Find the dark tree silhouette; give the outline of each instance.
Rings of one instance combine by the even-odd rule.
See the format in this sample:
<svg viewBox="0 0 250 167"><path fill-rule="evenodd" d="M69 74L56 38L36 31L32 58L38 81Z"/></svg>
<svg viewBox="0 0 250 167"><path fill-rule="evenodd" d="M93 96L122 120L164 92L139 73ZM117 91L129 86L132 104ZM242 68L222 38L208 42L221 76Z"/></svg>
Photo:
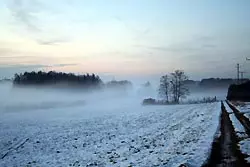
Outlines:
<svg viewBox="0 0 250 167"><path fill-rule="evenodd" d="M168 75L165 75L161 77L160 80L160 84L159 88L158 92L159 90L159 95L165 99L167 103L168 101L169 103L169 87L170 89L169 84L169 79Z"/></svg>
<svg viewBox="0 0 250 167"><path fill-rule="evenodd" d="M205 79L202 79L199 85L199 86L207 88L208 88L212 87L210 88L216 87L220 88L221 87L227 87L231 84L237 83L237 80L229 78L209 78Z"/></svg>
<svg viewBox="0 0 250 167"><path fill-rule="evenodd" d="M127 89L132 87L132 83L130 81L126 80L116 81L117 80L113 80L106 83L107 88L114 88L123 89Z"/></svg>
<svg viewBox="0 0 250 167"><path fill-rule="evenodd" d="M179 70L174 71L176 72L171 73L171 78L170 85L171 83L171 88L170 88L172 93L173 99L173 100L175 103L179 103L180 102L180 98L184 98L189 94L189 90L188 89L185 85L186 84L184 84L187 79L188 81L188 76L183 72L185 71Z"/></svg>
<svg viewBox="0 0 250 167"><path fill-rule="evenodd" d="M169 103L169 97L171 97L172 101L175 103L179 103L179 102L181 98L185 98L185 96L189 94L189 91L186 85L187 85L186 83L188 80L188 76L183 72L185 71L177 70L172 73L171 73L170 77L167 75L162 76L160 79L159 95L165 99L167 103L168 101Z"/></svg>
<svg viewBox="0 0 250 167"><path fill-rule="evenodd" d="M228 90L227 99L230 100L234 100L238 101L236 100L245 101L250 101L250 81L244 83L237 85L238 84L233 84L229 86Z"/></svg>
<svg viewBox="0 0 250 167"><path fill-rule="evenodd" d="M46 72L39 71L37 72L31 71L33 72L26 72L18 74L15 74L14 77L13 83L16 85L49 85L61 83L65 83L69 86L73 86L90 87L99 87L103 84L102 80L98 76L94 74L90 75L89 74L83 75L76 75L72 73L65 73L52 71Z"/></svg>
<svg viewBox="0 0 250 167"><path fill-rule="evenodd" d="M145 87L151 87L151 83L148 81L144 84L142 85Z"/></svg>

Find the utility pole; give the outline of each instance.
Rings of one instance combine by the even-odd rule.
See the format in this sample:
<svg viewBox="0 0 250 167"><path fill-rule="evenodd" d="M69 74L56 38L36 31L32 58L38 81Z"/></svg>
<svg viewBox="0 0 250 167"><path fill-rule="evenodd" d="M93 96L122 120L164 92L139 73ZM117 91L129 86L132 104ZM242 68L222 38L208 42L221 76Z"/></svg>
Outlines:
<svg viewBox="0 0 250 167"><path fill-rule="evenodd" d="M243 71L238 72L241 74L241 80L240 78L241 82L242 83L243 83L244 77L244 73L247 73Z"/></svg>
<svg viewBox="0 0 250 167"><path fill-rule="evenodd" d="M241 74L241 81L244 77L244 73L246 73L242 71L238 72Z"/></svg>
<svg viewBox="0 0 250 167"><path fill-rule="evenodd" d="M236 69L237 67L237 84L239 84L239 80L240 70L240 66L238 62Z"/></svg>

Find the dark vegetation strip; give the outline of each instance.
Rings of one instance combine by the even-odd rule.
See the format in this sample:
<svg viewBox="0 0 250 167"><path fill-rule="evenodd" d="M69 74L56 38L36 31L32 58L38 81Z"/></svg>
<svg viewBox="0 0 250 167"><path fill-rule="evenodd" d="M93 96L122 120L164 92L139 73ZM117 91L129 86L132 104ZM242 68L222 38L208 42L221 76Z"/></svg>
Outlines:
<svg viewBox="0 0 250 167"><path fill-rule="evenodd" d="M29 139L28 137L27 139L26 139L16 147L12 147L7 150L10 150L6 152L1 158L2 159L4 159L11 151L16 150L17 150L25 144Z"/></svg>
<svg viewBox="0 0 250 167"><path fill-rule="evenodd" d="M215 138L214 142L213 143L211 153L207 163L202 167L214 167L218 166L233 167L246 167L250 166L249 163L248 165L244 159L245 157L246 156L241 153L237 144L238 141L231 121L223 103L222 101L221 106L221 111L220 128L221 134L219 138Z"/></svg>
<svg viewBox="0 0 250 167"><path fill-rule="evenodd" d="M230 85L230 87L228 89L227 99L229 100L233 100L248 101L250 100L250 81L244 81L244 83L240 84L234 84Z"/></svg>
<svg viewBox="0 0 250 167"><path fill-rule="evenodd" d="M52 71L46 72L39 71L37 72L31 71L33 72L26 72L18 74L15 74L13 82L13 84L18 85L48 85L62 83L67 83L67 85L81 86L86 87L97 87L103 84L103 83L99 76L94 74L90 75L89 74L81 75L76 75L72 73L65 73Z"/></svg>
<svg viewBox="0 0 250 167"><path fill-rule="evenodd" d="M227 103L229 106L233 111L236 117L240 122L243 126L248 136L250 137L250 122L248 118L244 116L244 113L241 113L237 108L227 101Z"/></svg>

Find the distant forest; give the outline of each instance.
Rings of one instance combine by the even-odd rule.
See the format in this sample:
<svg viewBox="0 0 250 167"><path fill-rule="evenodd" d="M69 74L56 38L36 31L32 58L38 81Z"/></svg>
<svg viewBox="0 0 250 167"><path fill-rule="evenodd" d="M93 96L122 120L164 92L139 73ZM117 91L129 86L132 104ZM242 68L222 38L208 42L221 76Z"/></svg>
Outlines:
<svg viewBox="0 0 250 167"><path fill-rule="evenodd" d="M32 71L33 72L26 72L14 75L13 83L16 85L44 85L61 84L86 87L100 87L103 83L99 76L94 74L76 75L72 73L55 72L55 71L44 72L40 71L36 72Z"/></svg>
<svg viewBox="0 0 250 167"><path fill-rule="evenodd" d="M227 78L209 78L205 79L200 80L202 81L186 80L185 83L186 85L191 88L197 88L195 87L206 88L227 88L232 84L236 84L238 82L237 79ZM243 83L249 81L249 79L241 79L240 82Z"/></svg>
<svg viewBox="0 0 250 167"><path fill-rule="evenodd" d="M127 89L132 87L132 83L131 82L126 80L116 81L117 80L110 81L105 84L103 82L99 76L95 74L75 75L77 74L69 73L57 72L53 71L45 72L40 71L36 72L32 71L33 72L26 72L14 75L13 82L16 85L45 85L62 84L70 86L93 87L98 87L117 88L121 89L125 88ZM194 90L198 88L227 88L232 84L236 84L237 80L236 79L228 78L208 78L198 81L192 80L188 80L184 81L184 83L189 89ZM248 79L242 79L241 78L240 83L244 83L245 82L250 80ZM4 80L0 80L0 82L8 81L12 81L9 79L2 79Z"/></svg>
<svg viewBox="0 0 250 167"><path fill-rule="evenodd" d="M126 88L127 89L132 88L132 83L129 81L125 80L117 81L113 80L106 83L106 85L107 88L118 88L118 89L122 88Z"/></svg>
<svg viewBox="0 0 250 167"><path fill-rule="evenodd" d="M61 86L66 87L64 86L73 87L96 88L102 88L106 87L106 88L127 89L132 88L132 84L130 81L124 80L118 81L114 80L110 81L105 84L103 82L99 76L94 74L76 75L72 73L55 72L55 71L44 72L40 71L36 72L32 71L33 72L26 72L14 75L13 82L14 85L47 85L49 86L54 85Z"/></svg>

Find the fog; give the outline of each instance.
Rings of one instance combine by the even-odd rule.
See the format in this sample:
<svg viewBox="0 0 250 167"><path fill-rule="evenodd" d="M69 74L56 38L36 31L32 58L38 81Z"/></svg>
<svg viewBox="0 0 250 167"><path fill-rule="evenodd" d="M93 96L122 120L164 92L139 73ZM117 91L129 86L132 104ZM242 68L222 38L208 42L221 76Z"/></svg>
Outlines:
<svg viewBox="0 0 250 167"><path fill-rule="evenodd" d="M143 99L150 97L157 98L157 86L150 89L145 89L140 85L135 85L127 91L119 89L107 88L98 91L96 90L86 92L75 88L68 89L64 88L38 87L25 86L25 87L13 86L11 82L0 84L1 99L0 97L0 123L1 129L0 133L1 139L0 146L0 150L3 150L0 156L5 158L0 162L0 166L29 166L29 164L34 162L36 166L72 166L76 162L86 165L92 162L104 163L107 165L95 165L98 166L128 166L132 162L136 164L138 158L142 164L135 166L148 166L145 164L155 164L154 161L158 163L158 158L165 157L169 159L169 166L176 166L175 163L180 163L188 157L181 154L176 154L176 149L183 150L189 154L191 160L199 160L199 164L207 158L207 150L209 150L217 127L220 103L184 105L150 105L146 106L142 104ZM110 150L127 159L125 160L118 158L115 165L109 160ZM156 154L149 153L149 148L159 152ZM140 149L139 153L129 147L133 146ZM197 139L198 142L186 142ZM170 128L177 127L173 132ZM168 154L164 150L172 151ZM190 129L196 133L190 133ZM143 146L148 144L148 148Z"/></svg>
<svg viewBox="0 0 250 167"><path fill-rule="evenodd" d="M70 117L78 117L80 112L81 118L86 118L105 115L108 114L118 114L124 112L140 112L142 108L147 106L141 106L143 99L151 97L154 98L158 98L157 93L157 86L155 85L148 89L143 88L142 85L133 85L133 88L128 90L111 89L107 89L84 92L79 89L57 89L46 87L19 87L13 86L11 82L0 83L0 90L1 94L0 101L0 110L2 117L13 117L13 122L16 119L32 119L36 120L49 119L66 119ZM216 96L220 100L224 100L226 93L226 89L222 89L218 90L209 90L190 92L190 95L184 100L196 99L200 99L204 97L212 97ZM14 114L16 113L23 113L21 114Z"/></svg>
<svg viewBox="0 0 250 167"><path fill-rule="evenodd" d="M36 119L57 119L78 116L80 111L81 113L80 115L86 118L94 116L98 116L113 113L117 113L125 111L128 112L134 112L141 107L141 103L144 97L154 96L153 93L151 95L145 92L134 89L126 91L110 89L101 90L97 91L86 92L76 89L71 90L67 89L58 89L39 87L17 87L12 85L12 83L2 83L0 86L1 97L0 98L0 111L3 117L3 112L9 116L15 117L15 113L19 113L22 112L22 115L18 114L18 119L23 116L23 119L29 118ZM131 111L131 108L136 109Z"/></svg>
<svg viewBox="0 0 250 167"><path fill-rule="evenodd" d="M112 150L126 159L117 161L117 166L129 166L130 162L136 163L139 158L143 164L137 166L144 166L147 164L154 164L151 160L158 162L159 157L168 157L170 166L177 166L170 164L180 163L188 157L181 154L176 154L175 149L184 150L188 153L192 160L199 160L199 164L207 158L207 150L209 150L218 124L220 103L183 105L142 105L143 99L151 97L158 99L157 92L157 86L153 86L147 89L140 84L136 85L129 89L105 88L100 90L84 91L78 88L62 88L34 86L13 86L11 82L0 83L0 123L1 129L0 133L1 139L0 146L0 150L3 150L0 156L5 158L0 162L0 166L9 166L9 164L14 164L11 166L27 166L30 162L34 162L40 166L75 166L71 164L75 162L86 164L95 161L107 163L105 166L115 166L109 159L107 152ZM200 91L195 93L191 93L187 100L191 98L200 98L208 96L225 95L222 91ZM168 154L164 151L161 151L157 154L151 154L145 145L146 138L149 149L156 150L168 150L173 151ZM141 152L135 152L130 148L133 144L135 148L140 148ZM187 141L196 140L200 143L194 142L189 142L188 146ZM170 128L177 127L173 132ZM190 133L191 128L196 134ZM159 144L153 144L155 140ZM96 156L97 153L103 156Z"/></svg>

